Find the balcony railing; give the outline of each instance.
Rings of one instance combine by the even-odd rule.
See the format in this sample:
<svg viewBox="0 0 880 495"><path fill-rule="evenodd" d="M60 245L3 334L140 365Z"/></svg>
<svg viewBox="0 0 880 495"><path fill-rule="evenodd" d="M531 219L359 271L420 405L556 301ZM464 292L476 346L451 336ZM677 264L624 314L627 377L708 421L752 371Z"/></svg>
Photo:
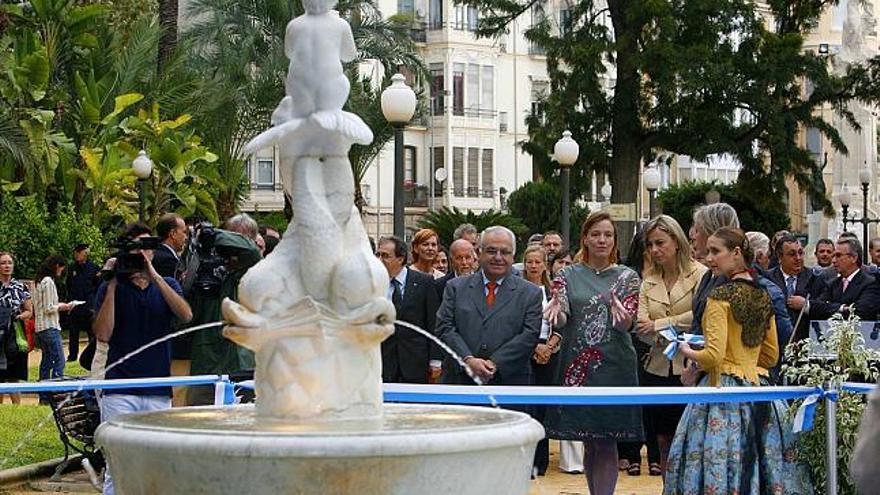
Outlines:
<svg viewBox="0 0 880 495"><path fill-rule="evenodd" d="M477 118L482 118L489 119L494 118L498 113L494 110L482 108L467 108L463 110L466 117Z"/></svg>

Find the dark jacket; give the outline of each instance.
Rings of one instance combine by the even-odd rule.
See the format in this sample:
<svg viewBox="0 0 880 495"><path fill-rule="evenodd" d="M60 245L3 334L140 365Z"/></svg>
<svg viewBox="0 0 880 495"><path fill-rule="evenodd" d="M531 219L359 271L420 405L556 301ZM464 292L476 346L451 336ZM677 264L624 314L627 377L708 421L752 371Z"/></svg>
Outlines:
<svg viewBox="0 0 880 495"><path fill-rule="evenodd" d="M92 314L96 290L99 284L98 276L99 268L89 260L82 263L73 263L68 270L67 283L67 296L69 300L85 301L85 303L74 308L70 313L75 316L89 316Z"/></svg>
<svg viewBox="0 0 880 495"><path fill-rule="evenodd" d="M842 285L843 278L839 277L828 285L816 301L811 302L810 309L810 317L814 320L824 320L829 318L840 310L841 305L854 305L856 314L863 320L873 321L877 319L877 314L880 309L880 287L876 278L863 270L859 270L844 292Z"/></svg>
<svg viewBox="0 0 880 495"><path fill-rule="evenodd" d="M463 358L470 356L491 360L496 366L495 376L490 383L494 385L529 385L531 377L531 357L539 337L542 319L542 294L540 288L511 273L506 276L496 291L495 303L490 310L486 304L482 270L470 276L454 278L447 284L437 317L437 335ZM442 382L452 384L474 384L461 367L451 359L446 359L443 369Z"/></svg>
<svg viewBox="0 0 880 495"><path fill-rule="evenodd" d="M179 282L181 281L181 275L183 271L183 266L180 259L170 246L162 243L154 252L154 256L152 260L152 264L156 270L161 276L173 278Z"/></svg>
<svg viewBox="0 0 880 495"><path fill-rule="evenodd" d="M426 337L404 326L396 325L394 333L381 344L382 351L383 381L388 382L417 383L427 383L430 359L440 359L439 353L433 349L437 347ZM401 302L397 308L397 319L417 326L433 334L435 329L436 314L439 303L432 276L408 268Z"/></svg>
<svg viewBox="0 0 880 495"><path fill-rule="evenodd" d="M787 300L789 296L796 295L808 298L812 301L818 300L826 286L823 277L817 275L811 270L807 268L802 269L797 276L794 293L789 294L785 283L785 277L780 266L769 271L768 278L777 286L781 289ZM809 314L805 312L795 332L794 341L800 340L808 337L808 331L810 318ZM800 312L789 307L786 305L792 326L797 323ZM780 340L780 347L782 348L788 343Z"/></svg>

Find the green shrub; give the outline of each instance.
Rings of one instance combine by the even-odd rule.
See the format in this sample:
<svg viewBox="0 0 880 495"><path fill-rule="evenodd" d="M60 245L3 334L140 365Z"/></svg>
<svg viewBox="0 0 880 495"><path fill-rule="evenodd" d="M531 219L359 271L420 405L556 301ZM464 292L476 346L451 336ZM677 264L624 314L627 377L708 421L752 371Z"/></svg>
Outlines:
<svg viewBox="0 0 880 495"><path fill-rule="evenodd" d="M720 201L728 203L736 209L741 227L746 231L759 231L771 236L776 231L789 228L789 218L784 206L777 198L770 198L755 191L744 191L738 184L726 185L715 182L699 182L689 181L680 184L672 185L658 194L658 200L664 214L670 215L680 223L686 233L690 228L694 209L698 206L706 203L706 194L713 189L720 194Z"/></svg>
<svg viewBox="0 0 880 495"><path fill-rule="evenodd" d="M285 215L283 211L273 211L271 212L257 212L249 213L258 223L260 227L269 227L273 228L282 234L286 231L289 223L289 219Z"/></svg>
<svg viewBox="0 0 880 495"><path fill-rule="evenodd" d="M429 228L437 232L443 246L449 246L453 240L454 230L463 223L471 223L481 232L490 226L497 225L505 226L514 232L519 243L523 243L528 235L528 230L519 219L505 213L494 210L489 210L478 214L471 211L463 212L456 207L450 208L444 207L438 210L428 212L418 223L419 228Z"/></svg>
<svg viewBox="0 0 880 495"><path fill-rule="evenodd" d="M116 232L102 232L89 216L78 217L73 204L58 205L57 211L50 212L45 202L31 196L12 201L4 201L0 209L0 251L10 251L15 258L15 277L21 279L32 279L39 264L48 255L62 255L71 263L73 249L78 242L91 244L92 260L103 260L108 253L110 243L115 237Z"/></svg>
<svg viewBox="0 0 880 495"><path fill-rule="evenodd" d="M782 367L783 373L790 383L815 387L829 387L839 390L845 381L863 381L874 384L879 377L876 362L880 362L880 352L866 347L864 338L859 329L859 320L856 315L844 320L838 312L830 321L830 329L826 332L822 342L825 349L837 358L830 360L808 340L789 345L785 350L785 363ZM838 494L843 495L858 495L849 470L850 461L855 447L860 420L866 407L866 395L841 390L836 407L838 481ZM798 439L797 452L798 459L809 466L817 495L827 494L826 465L825 405L823 401L818 404L812 430L801 433ZM804 400L796 400L789 411L793 415Z"/></svg>
<svg viewBox="0 0 880 495"><path fill-rule="evenodd" d="M507 204L510 214L520 220L527 228L530 233L543 233L551 230L559 231L561 227L561 194L557 187L547 182L530 182L525 184L511 193ZM575 205L570 210L570 238L575 245L579 236L580 228L589 213L589 209Z"/></svg>

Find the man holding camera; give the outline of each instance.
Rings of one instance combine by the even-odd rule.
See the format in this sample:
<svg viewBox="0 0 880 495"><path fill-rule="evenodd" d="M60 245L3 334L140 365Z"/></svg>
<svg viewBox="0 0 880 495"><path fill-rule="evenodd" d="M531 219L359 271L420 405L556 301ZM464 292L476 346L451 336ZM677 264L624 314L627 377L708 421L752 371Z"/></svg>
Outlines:
<svg viewBox="0 0 880 495"><path fill-rule="evenodd" d="M261 259L260 253L252 237L247 236L252 232L256 232L256 222L244 214L236 216L251 227L237 232L215 228L207 223L199 224L193 239L193 256L189 259L185 281L185 292L193 308L194 317L190 325L198 325L222 320L221 303L224 298L237 299L237 290L239 282L247 270ZM206 328L193 334L191 364L191 374L226 374L234 377L249 378L255 364L252 352L223 337L222 327ZM196 386L189 388L186 395L187 405L208 405L214 403L214 390L212 386Z"/></svg>
<svg viewBox="0 0 880 495"><path fill-rule="evenodd" d="M188 322L192 317L192 310L183 297L180 285L173 278L160 276L152 264L153 252L158 246L158 239L150 237L151 231L146 225L137 223L127 226L118 244L119 252L105 264L105 280L98 289L95 300L98 311L92 328L97 339L109 344L105 379L150 378L170 376L170 342L165 342L151 346L116 366L115 362L127 354L172 332L174 321ZM171 386L132 389L109 389L103 392L100 402L101 420L106 421L128 413L171 408ZM109 467L105 476L104 495L115 493Z"/></svg>

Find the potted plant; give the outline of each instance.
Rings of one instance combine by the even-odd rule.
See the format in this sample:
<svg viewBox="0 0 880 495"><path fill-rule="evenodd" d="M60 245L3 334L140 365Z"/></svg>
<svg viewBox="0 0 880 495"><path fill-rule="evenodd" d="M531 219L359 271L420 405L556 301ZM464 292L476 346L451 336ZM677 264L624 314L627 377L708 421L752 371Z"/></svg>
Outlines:
<svg viewBox="0 0 880 495"><path fill-rule="evenodd" d="M859 329L859 319L855 314L846 319L837 313L829 321L829 328L818 342L808 339L790 345L786 348L783 374L789 383L808 386L822 387L840 391L836 409L837 439L838 495L858 495L849 472L849 464L856 442L857 431L866 403L865 394L841 391L843 382L852 381L876 382L878 374L877 366L880 361L880 352L866 347L864 338ZM826 459L825 408L824 401L819 401L812 430L802 432L798 438L797 456L809 466L817 495L826 494ZM794 414L803 401L797 400L789 412Z"/></svg>

